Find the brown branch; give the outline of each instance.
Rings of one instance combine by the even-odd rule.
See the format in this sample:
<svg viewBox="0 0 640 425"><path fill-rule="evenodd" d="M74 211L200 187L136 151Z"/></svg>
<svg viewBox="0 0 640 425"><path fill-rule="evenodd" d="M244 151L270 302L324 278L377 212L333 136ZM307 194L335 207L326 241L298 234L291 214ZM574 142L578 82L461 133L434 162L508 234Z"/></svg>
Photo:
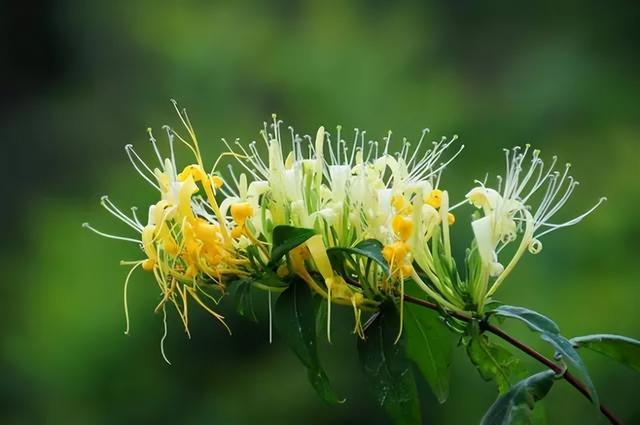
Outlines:
<svg viewBox="0 0 640 425"><path fill-rule="evenodd" d="M481 322L482 329L495 335L546 366L555 372L575 388L588 399L592 401L591 395L583 382L565 369L527 345L506 333L499 328L486 322ZM419 305L430 309L439 311L443 310L437 304L417 298L405 295L404 300L413 304ZM604 404L600 404L600 410L612 425L622 425L622 423ZM451 316L463 321L469 322L475 319L471 316L458 312L446 312Z"/></svg>

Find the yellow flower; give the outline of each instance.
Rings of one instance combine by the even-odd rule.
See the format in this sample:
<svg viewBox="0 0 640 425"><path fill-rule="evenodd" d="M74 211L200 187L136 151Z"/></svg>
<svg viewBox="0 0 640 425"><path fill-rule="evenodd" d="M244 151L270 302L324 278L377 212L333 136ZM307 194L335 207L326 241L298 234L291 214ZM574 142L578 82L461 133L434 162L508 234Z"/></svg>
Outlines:
<svg viewBox="0 0 640 425"><path fill-rule="evenodd" d="M479 182L460 203L452 204L441 175L464 148L451 149L457 137L433 142L426 149L426 129L414 147L404 138L399 152L391 152L391 131L380 141L367 141L364 131L356 130L352 140L346 141L339 126L333 135L321 125L314 136L300 136L289 126L290 141L283 142L282 122L276 118L260 132L266 154L262 156L256 142L227 144L228 150L209 169L204 163L196 136L185 112L177 113L189 136L184 137L167 127L170 156L164 158L150 130L150 140L159 165L150 167L129 144L125 149L134 169L159 192L158 199L149 205L146 223L140 221L134 208L129 215L103 196L101 205L137 233L135 237L110 235L85 224L87 228L105 237L138 244L145 256L126 265L132 266L125 281L125 310L127 321L126 290L131 275L138 266L154 276L162 296L157 308L166 319L166 305L174 305L188 334L188 301L194 301L222 322L224 318L212 310L208 301L219 302L208 290L215 289L221 298L229 281L252 282L252 286L272 292L283 289L263 284L263 276L275 276L285 283L294 278L302 279L315 293L328 300L328 334L330 338L331 304L353 307L355 333L363 338L362 311L377 308L380 297L404 297L405 283L415 285L445 310L480 312L527 249L536 254L543 247L538 238L554 230L577 223L601 204L602 199L586 213L558 225L550 221L571 195L577 184L568 173L568 164L562 173L554 169L555 161L546 169L536 150L529 156L529 148L507 151L507 169L504 178L499 177L496 189ZM474 239L466 257L467 273L461 278L452 251L454 210L467 202L477 208L471 223ZM288 252L285 260L272 259L274 227L282 225L299 227L312 236ZM173 143L176 139L193 153L193 159L178 173ZM504 247L519 240L513 256L503 265L500 253ZM224 158L235 160L225 175L217 167ZM531 199L539 199L539 205L532 205Z"/></svg>

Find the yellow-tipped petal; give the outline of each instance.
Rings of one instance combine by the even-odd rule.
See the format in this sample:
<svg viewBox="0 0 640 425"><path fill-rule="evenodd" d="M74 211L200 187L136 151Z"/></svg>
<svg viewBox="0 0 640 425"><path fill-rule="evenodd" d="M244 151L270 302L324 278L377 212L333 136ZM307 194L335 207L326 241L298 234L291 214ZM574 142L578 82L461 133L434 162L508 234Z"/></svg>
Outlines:
<svg viewBox="0 0 640 425"><path fill-rule="evenodd" d="M306 244L309 250L311 256L318 270L325 280L332 278L334 274L329 258L326 252L326 247L320 235L316 235L307 240Z"/></svg>

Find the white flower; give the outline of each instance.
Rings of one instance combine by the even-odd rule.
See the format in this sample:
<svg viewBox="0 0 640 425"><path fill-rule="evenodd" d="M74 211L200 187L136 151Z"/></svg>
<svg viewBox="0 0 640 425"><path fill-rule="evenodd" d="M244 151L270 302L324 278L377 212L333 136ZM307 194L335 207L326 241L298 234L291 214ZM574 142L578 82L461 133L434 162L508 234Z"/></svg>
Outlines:
<svg viewBox="0 0 640 425"><path fill-rule="evenodd" d="M594 206L584 213L568 221L556 223L550 221L569 199L578 183L569 173L570 164L566 164L562 172L554 169L558 158L554 156L551 164L546 169L539 150L533 150L529 157L530 147L528 144L524 150L518 147L505 151L506 163L505 177L498 176L498 189L487 188L482 181L466 195L469 203L482 210L483 216L473 221L472 226L478 251L487 274L497 278L486 294L487 297L493 294L527 249L533 253L537 253L543 248L539 238L557 229L575 224L595 210L606 198L601 198ZM522 233L520 244L510 261L505 268L499 261L498 255L503 248L517 239L519 233ZM532 206L534 197L541 199Z"/></svg>
<svg viewBox="0 0 640 425"><path fill-rule="evenodd" d="M399 152L390 153L391 131L381 143L364 139L366 132L355 129L354 139L348 143L342 136L342 128L338 127L334 138L320 126L314 139L309 136L301 137L289 126L291 150L286 155L281 130L282 122L274 116L271 125L265 124L261 133L269 160L264 162L255 140L245 147L236 140L235 147L223 140L229 149L229 154L237 160L243 171L238 179L230 166L231 181L239 182L246 177L267 183L252 202L257 206L260 196L268 195L268 210L272 225L289 224L311 227L332 227L326 236L335 235L337 240L327 237L325 242L332 246L339 242L345 246L366 238L376 238L385 244L392 242L395 237L389 224L396 213L392 200L398 196L406 199L408 205L418 191L428 196L438 184L442 170L461 152L463 145L445 161L440 161L449 147L456 141L455 137L434 142L429 149L422 149L429 130L424 130L415 148L405 139ZM225 182L221 190L227 198L223 203L224 211L232 203L241 198L235 189ZM268 224L262 222L262 229Z"/></svg>

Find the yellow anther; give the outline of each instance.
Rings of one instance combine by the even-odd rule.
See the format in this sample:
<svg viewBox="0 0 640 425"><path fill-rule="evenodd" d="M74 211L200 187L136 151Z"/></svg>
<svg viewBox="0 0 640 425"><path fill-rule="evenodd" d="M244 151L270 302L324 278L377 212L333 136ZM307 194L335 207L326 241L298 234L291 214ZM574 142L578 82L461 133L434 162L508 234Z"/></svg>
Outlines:
<svg viewBox="0 0 640 425"><path fill-rule="evenodd" d="M449 212L447 216L448 222L449 225L453 225L455 223L456 219L454 214Z"/></svg>
<svg viewBox="0 0 640 425"><path fill-rule="evenodd" d="M430 194L426 197L425 202L435 208L440 208L442 200L442 191L438 189L433 189Z"/></svg>
<svg viewBox="0 0 640 425"><path fill-rule="evenodd" d="M396 234L402 241L406 241L411 235L413 231L414 226L412 220L409 218L404 217L400 215L395 215L392 220L392 229Z"/></svg>
<svg viewBox="0 0 640 425"><path fill-rule="evenodd" d="M253 216L253 207L247 202L242 202L240 203L236 203L231 205L230 212L233 219L238 225L243 225L247 218Z"/></svg>
<svg viewBox="0 0 640 425"><path fill-rule="evenodd" d="M142 268L147 271L151 271L154 269L155 265L155 261L151 259L146 259L142 264Z"/></svg>
<svg viewBox="0 0 640 425"><path fill-rule="evenodd" d="M211 177L213 184L215 188L221 188L224 183L223 179L220 177L215 175Z"/></svg>
<svg viewBox="0 0 640 425"><path fill-rule="evenodd" d="M355 292L352 297L352 303L353 303L355 307L359 306L363 303L364 299L364 298L363 294L359 292Z"/></svg>

